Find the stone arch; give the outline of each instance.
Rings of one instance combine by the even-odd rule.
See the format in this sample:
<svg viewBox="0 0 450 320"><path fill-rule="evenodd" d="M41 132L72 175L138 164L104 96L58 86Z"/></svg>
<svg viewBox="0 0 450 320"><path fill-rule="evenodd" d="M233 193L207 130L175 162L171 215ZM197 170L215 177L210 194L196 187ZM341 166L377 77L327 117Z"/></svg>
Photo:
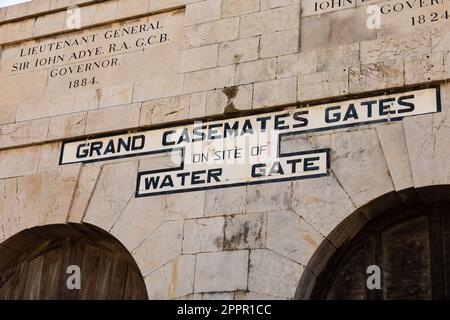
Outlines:
<svg viewBox="0 0 450 320"><path fill-rule="evenodd" d="M97 227L87 224L52 224L23 230L2 242L0 246L0 298L5 299L148 299L146 287L141 273L135 261L129 252L117 239L107 232ZM67 280L70 275L67 268L72 265L79 266L81 290L70 290L67 286Z"/></svg>
<svg viewBox="0 0 450 320"><path fill-rule="evenodd" d="M450 185L437 185L417 188L411 188L398 192L391 192L381 196L371 201L364 206L353 212L336 227L319 246L306 266L298 285L294 299L298 299L305 300L311 297L319 275L325 270L328 263L333 257L334 253L347 242L359 233L365 226L369 222L373 219L391 209L399 208L406 204L411 206L423 204L429 204L441 202L450 202ZM360 220L360 216L363 211L367 219L366 223L354 223ZM339 239L339 246L334 246L329 239Z"/></svg>

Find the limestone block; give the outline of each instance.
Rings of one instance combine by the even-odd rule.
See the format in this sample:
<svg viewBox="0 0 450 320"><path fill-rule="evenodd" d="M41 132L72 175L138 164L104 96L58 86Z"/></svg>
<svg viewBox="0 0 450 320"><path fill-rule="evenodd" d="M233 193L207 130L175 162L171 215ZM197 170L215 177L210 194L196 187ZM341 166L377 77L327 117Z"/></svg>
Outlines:
<svg viewBox="0 0 450 320"><path fill-rule="evenodd" d="M22 175L32 174L37 170L41 146L32 146L27 148L13 149L0 151L0 178L7 178Z"/></svg>
<svg viewBox="0 0 450 320"><path fill-rule="evenodd" d="M33 36L36 37L60 32L65 29L66 15L66 11L61 11L50 14L41 15L37 17L34 26L33 32Z"/></svg>
<svg viewBox="0 0 450 320"><path fill-rule="evenodd" d="M184 73L189 72L216 67L217 66L218 58L219 44L213 44L215 45L210 45L183 50L181 54L180 73Z"/></svg>
<svg viewBox="0 0 450 320"><path fill-rule="evenodd" d="M280 183L272 183L257 185L250 185L247 187L246 206L246 213L257 212L262 212L277 211L285 209L289 209L291 205L292 191L292 182L282 182ZM284 192L280 192L281 189Z"/></svg>
<svg viewBox="0 0 450 320"><path fill-rule="evenodd" d="M393 184L385 158L376 133L375 129L364 129L366 130L353 131L342 133L332 134L332 149L334 152L331 160L332 166L332 170L343 187L352 200L356 207L360 207L377 198L394 190Z"/></svg>
<svg viewBox="0 0 450 320"><path fill-rule="evenodd" d="M224 19L212 22L186 27L184 29L183 47L189 48L218 43L235 40L239 38L239 24L240 20L238 16L234 18Z"/></svg>
<svg viewBox="0 0 450 320"><path fill-rule="evenodd" d="M185 24L186 26L203 23L211 21L221 19L221 10L222 0L205 0L189 4L186 7L186 11Z"/></svg>
<svg viewBox="0 0 450 320"><path fill-rule="evenodd" d="M376 39L377 35L376 30L369 30L366 25L367 15L364 8L350 8L350 9L327 13L322 15L314 15L306 17L302 17L301 22L301 50L306 51L319 48L331 48L343 45L351 44L373 39ZM307 6L310 2L304 2Z"/></svg>
<svg viewBox="0 0 450 320"><path fill-rule="evenodd" d="M259 56L259 44L260 40L259 37L251 37L249 38L240 39L238 40L225 42L220 44L219 50L219 54L218 63L220 66L232 64L248 62L249 61L257 60Z"/></svg>
<svg viewBox="0 0 450 320"><path fill-rule="evenodd" d="M44 141L47 135L49 124L49 119L47 118L28 121L17 123L6 124L2 126L0 141L0 147L2 148L9 147L17 145L34 143Z"/></svg>
<svg viewBox="0 0 450 320"><path fill-rule="evenodd" d="M450 49L450 29L447 25L446 27L432 29L431 33L432 51L433 53L438 52L449 51Z"/></svg>
<svg viewBox="0 0 450 320"><path fill-rule="evenodd" d="M348 69L336 70L323 72L319 72L307 75L299 75L298 101L303 101L312 100L327 97L333 97L348 94L349 87L348 80Z"/></svg>
<svg viewBox="0 0 450 320"><path fill-rule="evenodd" d="M181 250L183 233L183 221L170 221L163 224L154 232L137 248L132 253L144 277L161 267L181 254Z"/></svg>
<svg viewBox="0 0 450 320"><path fill-rule="evenodd" d="M7 10L6 20L15 19L21 17L25 15L34 14L38 12L46 11L49 9L50 1L51 0L43 0L41 1L27 2L18 4L13 6L9 6L6 8Z"/></svg>
<svg viewBox="0 0 450 320"><path fill-rule="evenodd" d="M192 255L181 255L159 269L148 275L145 279L148 295L150 300L165 300L178 298L184 296L193 292L196 256Z"/></svg>
<svg viewBox="0 0 450 320"><path fill-rule="evenodd" d="M411 173L410 160L409 162L408 152L404 130L402 123L390 123L385 125L377 126L376 129L382 148L395 188L398 191L406 189L414 186Z"/></svg>
<svg viewBox="0 0 450 320"><path fill-rule="evenodd" d="M175 220L196 218L203 217L204 210L205 196L205 191L199 191L195 192L176 194L172 194L167 196L166 212L165 220Z"/></svg>
<svg viewBox="0 0 450 320"><path fill-rule="evenodd" d="M220 90L216 90L208 92L206 97L207 101L206 110L206 115L213 115L227 113L231 113L243 110L248 110L252 109L253 91L253 85L243 85L241 86L236 86Z"/></svg>
<svg viewBox="0 0 450 320"><path fill-rule="evenodd" d="M81 166L78 181L75 189L71 207L70 208L68 218L68 222L75 223L82 223L86 210L96 185L100 176L101 170L101 166L96 164L87 164Z"/></svg>
<svg viewBox="0 0 450 320"><path fill-rule="evenodd" d="M295 53L299 51L299 37L300 32L298 28L293 29L271 33L266 33L261 36L260 53L260 58L268 58L290 54Z"/></svg>
<svg viewBox="0 0 450 320"><path fill-rule="evenodd" d="M294 103L297 101L297 77L292 77L283 79L256 83L254 89L253 109L275 106L277 106Z"/></svg>
<svg viewBox="0 0 450 320"><path fill-rule="evenodd" d="M49 116L55 116L68 114L97 109L99 105L99 96L97 90L87 90L81 91L74 93L70 93L62 95L54 95L48 86L46 94L50 97L49 106L48 104L49 110L48 112Z"/></svg>
<svg viewBox="0 0 450 320"><path fill-rule="evenodd" d="M87 116L87 112L80 112L82 113L77 113L55 117L52 117L50 120L49 128L47 136L47 140L51 140L65 138L75 137L83 135L85 131Z"/></svg>
<svg viewBox="0 0 450 320"><path fill-rule="evenodd" d="M164 219L166 199L165 196L154 196L156 197L140 198L133 198L127 205L123 212L114 224L111 230L111 234L113 235L131 252L163 223Z"/></svg>
<svg viewBox="0 0 450 320"><path fill-rule="evenodd" d="M270 80L275 79L276 75L276 65L277 61L275 57L271 59L257 60L257 61L242 63L237 66L236 75L236 81L238 85Z"/></svg>
<svg viewBox="0 0 450 320"><path fill-rule="evenodd" d="M133 88L133 84L129 83L130 84L123 84L102 88L99 91L99 107L101 108L129 104L132 102Z"/></svg>
<svg viewBox="0 0 450 320"><path fill-rule="evenodd" d="M332 48L323 48L318 50L317 65L317 71L321 72L326 71L356 66L360 64L360 56L359 43L353 43L355 44L344 45Z"/></svg>
<svg viewBox="0 0 450 320"><path fill-rule="evenodd" d="M189 111L190 100L190 96L184 95L180 96L146 102L142 104L139 125L142 126L153 124L165 123L182 119L186 119L188 115Z"/></svg>
<svg viewBox="0 0 450 320"><path fill-rule="evenodd" d="M0 106L0 125L3 124L5 124L15 122L17 110L17 105L3 105L5 106Z"/></svg>
<svg viewBox="0 0 450 320"><path fill-rule="evenodd" d="M223 189L209 190L206 191L205 208L205 216L230 215L244 213L246 204L246 186L242 187L239 187Z"/></svg>
<svg viewBox="0 0 450 320"><path fill-rule="evenodd" d="M53 170L57 170L59 166L59 160L61 151L61 147L62 143L60 142L56 142L54 143L49 143L42 145L39 160L38 168L38 172L41 172Z"/></svg>
<svg viewBox="0 0 450 320"><path fill-rule="evenodd" d="M365 41L361 43L361 64L370 64L377 63L382 61L398 59L401 57L405 57L414 56L431 53L431 35L429 31L424 32L413 32L406 35L404 34L389 38L369 41Z"/></svg>
<svg viewBox="0 0 450 320"><path fill-rule="evenodd" d="M272 212L268 214L266 247L271 250L280 254L303 265L307 265L311 257L324 239L323 235L322 235L305 221L292 211L285 211L281 212Z"/></svg>
<svg viewBox="0 0 450 320"><path fill-rule="evenodd" d="M16 199L15 203L9 210L15 211L19 221L20 230L22 230L41 225L66 223L68 212L77 180L79 169L79 165L71 165L52 171L19 177L17 181L16 189L14 194L7 194L7 198L12 197ZM49 199L43 202L42 199Z"/></svg>
<svg viewBox="0 0 450 320"><path fill-rule="evenodd" d="M293 209L299 216L303 218L324 236L328 236L336 227L336 226L356 210L356 208L343 188L337 180L334 174L331 173L328 177L293 182Z"/></svg>
<svg viewBox="0 0 450 320"><path fill-rule="evenodd" d="M254 249L256 249L264 247L266 240L266 214L245 214L243 215L239 215L227 216L225 219L225 224L224 231L225 229L224 250Z"/></svg>
<svg viewBox="0 0 450 320"><path fill-rule="evenodd" d="M248 260L249 254L245 249L244 251L231 251L225 252L203 253L197 255L196 270L195 277L194 292L218 292L240 290L246 290L247 288Z"/></svg>
<svg viewBox="0 0 450 320"><path fill-rule="evenodd" d="M189 119L201 118L205 116L206 108L207 95L206 92L199 92L201 93L196 93L192 94L190 100L189 115Z"/></svg>
<svg viewBox="0 0 450 320"><path fill-rule="evenodd" d="M95 187L84 218L84 222L90 223L94 225L109 231L130 200L134 197L134 193L136 184L137 164L136 160L114 164L104 165L98 181Z"/></svg>
<svg viewBox="0 0 450 320"><path fill-rule="evenodd" d="M296 75L300 75L315 73L317 70L318 59L317 50L313 50L309 51L301 52L297 54L289 55L278 57L277 70L277 78L290 77Z"/></svg>
<svg viewBox="0 0 450 320"><path fill-rule="evenodd" d="M98 110L89 111L87 117L86 132L84 133L89 134L103 132L122 129L130 128L134 128L138 126L139 120L140 106L136 104L122 106Z"/></svg>
<svg viewBox="0 0 450 320"><path fill-rule="evenodd" d="M264 250L252 250L250 254L250 264L248 290L256 293L276 296L281 298L292 299L296 290L303 271L304 267L291 260L269 250L262 249Z"/></svg>
<svg viewBox="0 0 450 320"><path fill-rule="evenodd" d="M166 75L162 75L153 79L149 81L142 81L136 82L134 87L133 98L133 102L137 102L157 99L181 95L183 92L184 74L175 76L169 77Z"/></svg>
<svg viewBox="0 0 450 320"><path fill-rule="evenodd" d="M405 59L405 84L413 84L439 80L446 79L449 75L445 72L444 65L444 55L441 51L440 53L428 54L415 57L409 57Z"/></svg>
<svg viewBox="0 0 450 320"><path fill-rule="evenodd" d="M48 99L44 99L41 101L25 102L19 103L17 107L16 122L20 122L24 121L31 120L48 117L49 113L49 103Z"/></svg>
<svg viewBox="0 0 450 320"><path fill-rule="evenodd" d="M84 27L96 24L114 21L117 14L117 0L108 1L97 3L94 5L81 7L81 14L83 18L81 21L81 26Z"/></svg>
<svg viewBox="0 0 450 320"><path fill-rule="evenodd" d="M117 13L116 18L119 19L141 14L147 12L147 11L149 7L150 0L119 0L117 4Z"/></svg>
<svg viewBox="0 0 450 320"><path fill-rule="evenodd" d="M450 180L450 169L448 141L448 136L450 133L450 127L448 118L448 107L446 107L442 113L426 115L404 119L404 128L409 157L414 184L415 188L431 185L441 185L448 184ZM448 102L444 104L448 106Z"/></svg>
<svg viewBox="0 0 450 320"><path fill-rule="evenodd" d="M185 74L185 78L184 93L190 93L209 90L223 88L233 86L235 83L235 68L234 64L229 66L221 67L217 68L198 71Z"/></svg>
<svg viewBox="0 0 450 320"><path fill-rule="evenodd" d="M183 254L205 252L212 252L221 250L223 247L225 218L221 217L214 218L186 220L184 223L184 236L182 250Z"/></svg>
<svg viewBox="0 0 450 320"><path fill-rule="evenodd" d="M401 86L404 85L404 65L402 60L390 60L379 63L367 64L356 67L351 67L349 73L349 81L350 93L357 93L388 88Z"/></svg>
<svg viewBox="0 0 450 320"><path fill-rule="evenodd" d="M248 14L253 13L259 11L260 4L260 0L222 0L222 16L223 18L236 16Z"/></svg>
<svg viewBox="0 0 450 320"><path fill-rule="evenodd" d="M5 39L1 42L10 42L28 39L32 37L33 33L34 23L35 25L35 19L23 19L25 20L21 20L11 23L7 24L8 27Z"/></svg>
<svg viewBox="0 0 450 320"><path fill-rule="evenodd" d="M240 32L240 38L248 37L262 34L291 29L298 28L300 23L300 8L297 4L293 6L283 7L251 14L245 15L241 17Z"/></svg>

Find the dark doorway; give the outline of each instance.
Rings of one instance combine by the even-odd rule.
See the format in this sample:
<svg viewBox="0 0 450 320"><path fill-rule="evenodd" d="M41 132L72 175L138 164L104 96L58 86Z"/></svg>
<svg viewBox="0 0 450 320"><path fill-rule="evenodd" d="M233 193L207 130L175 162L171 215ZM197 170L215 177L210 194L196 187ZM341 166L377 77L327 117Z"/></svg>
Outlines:
<svg viewBox="0 0 450 320"><path fill-rule="evenodd" d="M147 293L142 276L134 260L126 249L113 237L101 230L92 226L80 225L53 225L51 226L39 227L21 232L3 243L0 248L0 299L147 299ZM67 279L72 275L67 273L67 268L72 265L79 266L81 277L81 289L70 290L67 285Z"/></svg>
<svg viewBox="0 0 450 320"><path fill-rule="evenodd" d="M312 299L368 299L379 300L402 299L450 299L450 202L431 204L422 204L392 209L379 216L367 224L365 228L352 239L346 242L329 261L326 268L319 276L311 296ZM368 277L367 266L376 265L381 268L381 290L369 290L366 283Z"/></svg>

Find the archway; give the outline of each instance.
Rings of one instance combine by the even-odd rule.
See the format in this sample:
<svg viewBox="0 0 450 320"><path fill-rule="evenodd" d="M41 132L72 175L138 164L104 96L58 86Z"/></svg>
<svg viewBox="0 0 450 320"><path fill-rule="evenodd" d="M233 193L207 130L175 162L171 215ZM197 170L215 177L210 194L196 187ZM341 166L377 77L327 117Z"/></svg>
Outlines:
<svg viewBox="0 0 450 320"><path fill-rule="evenodd" d="M326 256L326 245L321 245L312 260L326 259L325 267L318 271L307 272L302 276L296 298L303 299L369 299L373 300L392 299L450 299L450 193L449 186L436 186L415 190L408 190L402 204L392 201L392 195L387 195L369 204L383 213L374 211L374 215L362 229L350 235L332 255ZM369 289L366 282L368 278L367 268L373 265L380 267L381 273L381 289ZM335 232L343 229L341 225ZM344 226L349 221L343 221Z"/></svg>
<svg viewBox="0 0 450 320"><path fill-rule="evenodd" d="M0 245L0 299L126 299L147 299L146 287L141 274L134 260L122 244L109 234L94 226L83 224L68 224L37 227L23 231L8 239ZM66 271L69 266L78 266L80 271L80 280L81 288L77 290L67 286L67 279L72 275Z"/></svg>

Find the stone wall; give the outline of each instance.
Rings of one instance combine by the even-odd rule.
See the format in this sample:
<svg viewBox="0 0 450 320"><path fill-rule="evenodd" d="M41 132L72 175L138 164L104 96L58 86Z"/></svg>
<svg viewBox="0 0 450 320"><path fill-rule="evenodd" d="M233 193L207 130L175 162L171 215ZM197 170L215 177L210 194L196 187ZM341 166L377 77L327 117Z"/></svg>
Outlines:
<svg viewBox="0 0 450 320"><path fill-rule="evenodd" d="M304 272L314 277L320 272L329 256L351 235L373 217L373 208L366 205L386 194L393 194L399 202L407 201L410 190L450 183L450 86L445 82L450 76L450 25L445 12L450 13L450 2L410 8L405 0L350 0L333 7L331 1L321 1L303 0L121 0L100 1L65 0L36 0L0 10L0 243L24 229L40 225L60 223L89 223L108 231L123 243L135 258L145 279L150 298L255 299L259 298L292 299ZM140 198L134 197L137 172L169 163L168 155L154 155L86 164L58 165L62 140L165 126L202 119L216 119L299 105L356 95L381 94L403 87L441 83L442 112L406 118L401 122L389 122L296 136L290 143L294 150L331 149L331 173L323 178ZM119 64L71 75L52 76L51 69L64 69L65 61L41 60L43 65L35 65L37 58L47 59L56 55L46 53L41 56L28 50L40 45L90 37L94 34L104 35L96 44L110 48L97 56L118 59ZM120 47L120 35L114 41L105 38L105 31L163 21L162 32L169 36L170 42L137 46L116 51L110 47L112 43ZM80 5L82 21L81 30L67 30L65 25L68 5ZM373 4L383 5L382 24L378 30L367 28L367 7ZM94 81L84 87L69 88L84 77ZM310 260L320 245L327 248L326 254ZM92 57L73 58L85 66ZM332 232L345 221L345 230ZM61 49L66 59L72 51Z"/></svg>

